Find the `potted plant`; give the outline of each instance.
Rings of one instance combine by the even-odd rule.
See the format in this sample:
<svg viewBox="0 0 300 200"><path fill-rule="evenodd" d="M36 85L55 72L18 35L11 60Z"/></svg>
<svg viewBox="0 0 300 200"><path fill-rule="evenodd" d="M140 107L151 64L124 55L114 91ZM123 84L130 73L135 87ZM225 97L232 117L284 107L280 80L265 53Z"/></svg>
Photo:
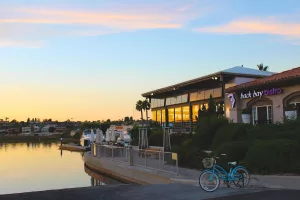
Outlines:
<svg viewBox="0 0 300 200"><path fill-rule="evenodd" d="M287 119L293 119L297 118L297 110L295 104L287 104L285 107L285 115Z"/></svg>
<svg viewBox="0 0 300 200"><path fill-rule="evenodd" d="M250 124L251 122L251 114L252 112L250 108L244 108L246 109L242 109L242 119L243 123L245 123Z"/></svg>

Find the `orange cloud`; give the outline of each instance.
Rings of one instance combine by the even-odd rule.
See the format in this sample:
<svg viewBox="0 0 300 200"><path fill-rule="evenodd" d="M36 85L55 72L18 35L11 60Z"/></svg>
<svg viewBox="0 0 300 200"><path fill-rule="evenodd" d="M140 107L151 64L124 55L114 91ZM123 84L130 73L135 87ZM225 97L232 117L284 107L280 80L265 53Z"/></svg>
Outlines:
<svg viewBox="0 0 300 200"><path fill-rule="evenodd" d="M199 32L210 33L233 34L269 34L276 35L300 37L300 24L298 23L284 23L272 21L250 20L237 20L223 25L210 27L206 27L195 29L195 30Z"/></svg>

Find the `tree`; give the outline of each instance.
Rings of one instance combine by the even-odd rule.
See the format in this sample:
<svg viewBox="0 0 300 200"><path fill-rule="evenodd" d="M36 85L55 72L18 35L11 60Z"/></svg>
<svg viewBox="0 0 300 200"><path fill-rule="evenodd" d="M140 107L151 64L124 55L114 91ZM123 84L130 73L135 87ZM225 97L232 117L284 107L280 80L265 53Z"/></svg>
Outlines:
<svg viewBox="0 0 300 200"><path fill-rule="evenodd" d="M269 67L268 66L264 66L262 62L261 64L258 64L257 66L260 71L267 71Z"/></svg>
<svg viewBox="0 0 300 200"><path fill-rule="evenodd" d="M129 120L131 121L129 122L133 122L133 117L131 116Z"/></svg>
<svg viewBox="0 0 300 200"><path fill-rule="evenodd" d="M28 124L30 122L30 118L28 118L27 121Z"/></svg>
<svg viewBox="0 0 300 200"><path fill-rule="evenodd" d="M217 113L216 112L216 105L214 100L211 94L210 97L208 105L208 110L207 111L211 114Z"/></svg>
<svg viewBox="0 0 300 200"><path fill-rule="evenodd" d="M138 102L137 100L136 106L136 110L141 112L141 119L143 122L143 101L139 100Z"/></svg>
<svg viewBox="0 0 300 200"><path fill-rule="evenodd" d="M10 119L7 117L5 117L5 120L8 121Z"/></svg>
<svg viewBox="0 0 300 200"><path fill-rule="evenodd" d="M124 117L124 122L129 122L130 120L128 116Z"/></svg>
<svg viewBox="0 0 300 200"><path fill-rule="evenodd" d="M143 102L143 108L146 112L146 119L148 125L148 110L150 110L151 105L147 99L146 98Z"/></svg>

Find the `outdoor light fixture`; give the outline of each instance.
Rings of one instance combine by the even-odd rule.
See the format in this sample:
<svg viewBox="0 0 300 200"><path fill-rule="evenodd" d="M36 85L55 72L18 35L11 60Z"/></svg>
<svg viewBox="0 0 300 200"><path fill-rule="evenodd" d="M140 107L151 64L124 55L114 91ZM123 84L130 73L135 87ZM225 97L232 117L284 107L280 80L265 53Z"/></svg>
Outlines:
<svg viewBox="0 0 300 200"><path fill-rule="evenodd" d="M151 93L151 97L152 96L155 94Z"/></svg>
<svg viewBox="0 0 300 200"><path fill-rule="evenodd" d="M176 90L175 86L173 89L174 90Z"/></svg>
<svg viewBox="0 0 300 200"><path fill-rule="evenodd" d="M217 80L219 78L217 77L212 77L212 80Z"/></svg>

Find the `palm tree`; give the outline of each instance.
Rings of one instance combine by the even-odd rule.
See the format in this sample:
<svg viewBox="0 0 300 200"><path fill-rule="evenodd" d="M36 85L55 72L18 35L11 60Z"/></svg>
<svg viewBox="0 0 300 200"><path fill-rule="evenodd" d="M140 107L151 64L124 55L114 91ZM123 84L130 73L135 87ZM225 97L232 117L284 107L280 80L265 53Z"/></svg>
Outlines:
<svg viewBox="0 0 300 200"><path fill-rule="evenodd" d="M9 119L7 116L6 118L5 118L7 122Z"/></svg>
<svg viewBox="0 0 300 200"><path fill-rule="evenodd" d="M264 66L262 62L261 64L258 64L257 66L260 71L267 71L269 67L268 66Z"/></svg>
<svg viewBox="0 0 300 200"><path fill-rule="evenodd" d="M148 109L149 111L151 106L148 100L147 99L143 101L143 108L146 112L146 117L147 123L148 125Z"/></svg>
<svg viewBox="0 0 300 200"><path fill-rule="evenodd" d="M143 101L139 100L138 102L137 100L136 106L136 110L141 112L141 119L143 122Z"/></svg>

